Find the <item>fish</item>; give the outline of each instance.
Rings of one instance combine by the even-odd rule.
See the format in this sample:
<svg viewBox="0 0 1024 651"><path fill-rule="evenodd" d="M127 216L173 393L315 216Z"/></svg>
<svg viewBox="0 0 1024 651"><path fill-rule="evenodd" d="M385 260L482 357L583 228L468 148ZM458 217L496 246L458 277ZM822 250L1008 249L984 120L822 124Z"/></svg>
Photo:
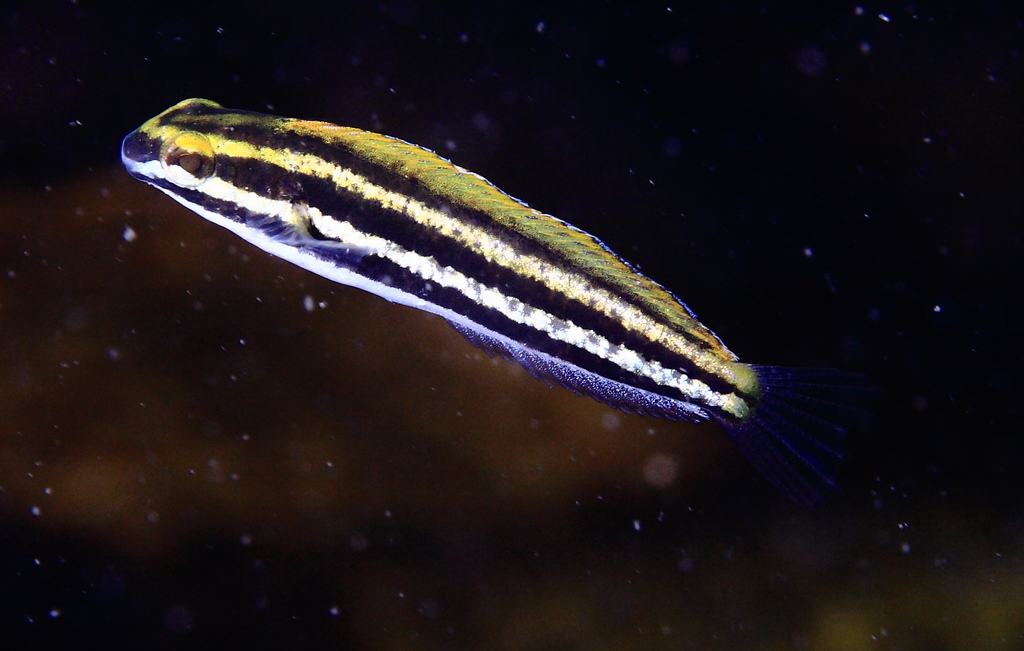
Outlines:
<svg viewBox="0 0 1024 651"><path fill-rule="evenodd" d="M508 195L487 180L426 149L397 138L345 126L226 108L212 101L194 98L182 101L145 122L122 140L121 159L130 176L152 185L192 211L263 250L328 279L443 318L474 346L519 364L538 378L625 411L692 423L715 420L765 478L796 503L812 506L835 488L846 433L860 411L854 397L867 385L862 375L833 370L745 364L670 291L645 276L592 235Z"/></svg>

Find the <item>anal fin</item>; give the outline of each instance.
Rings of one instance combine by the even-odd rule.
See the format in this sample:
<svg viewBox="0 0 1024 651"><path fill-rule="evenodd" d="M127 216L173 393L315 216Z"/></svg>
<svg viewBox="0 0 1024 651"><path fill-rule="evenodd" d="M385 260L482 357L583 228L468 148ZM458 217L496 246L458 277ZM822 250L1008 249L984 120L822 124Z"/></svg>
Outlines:
<svg viewBox="0 0 1024 651"><path fill-rule="evenodd" d="M710 415L698 406L612 380L554 357L484 333L449 320L449 324L472 344L488 353L519 364L532 375L548 383L566 388L581 396L589 397L623 411L697 423L707 420Z"/></svg>

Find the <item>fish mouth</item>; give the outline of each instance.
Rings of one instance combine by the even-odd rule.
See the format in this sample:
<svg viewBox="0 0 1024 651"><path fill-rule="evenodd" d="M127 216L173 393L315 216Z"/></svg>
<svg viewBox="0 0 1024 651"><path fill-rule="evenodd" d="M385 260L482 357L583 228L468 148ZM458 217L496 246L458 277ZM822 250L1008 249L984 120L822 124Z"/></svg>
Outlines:
<svg viewBox="0 0 1024 651"><path fill-rule="evenodd" d="M157 162L159 151L159 142L143 135L140 131L136 130L126 136L123 140L121 146L121 161L130 175L139 180L148 180L152 177L143 171L147 165Z"/></svg>

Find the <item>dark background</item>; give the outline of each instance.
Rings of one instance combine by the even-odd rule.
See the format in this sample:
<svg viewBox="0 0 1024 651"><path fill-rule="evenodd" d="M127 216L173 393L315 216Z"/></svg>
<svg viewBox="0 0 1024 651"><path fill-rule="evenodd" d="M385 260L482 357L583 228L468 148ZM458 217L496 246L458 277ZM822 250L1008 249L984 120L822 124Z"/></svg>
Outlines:
<svg viewBox="0 0 1024 651"><path fill-rule="evenodd" d="M6 648L51 643L164 647L503 648L1019 648L1024 645L1021 387L1022 19L1012 3L615 3L187 3L79 2L20 3L3 11L0 38L0 623ZM626 415L544 384L473 349L439 320L319 279L261 253L125 175L118 160L119 139L154 114L192 95L237 107L379 130L435 150L533 205L591 232L677 294L746 362L858 370L880 389L873 416L849 438L841 492L813 511L796 507L761 479L714 425L695 427Z"/></svg>

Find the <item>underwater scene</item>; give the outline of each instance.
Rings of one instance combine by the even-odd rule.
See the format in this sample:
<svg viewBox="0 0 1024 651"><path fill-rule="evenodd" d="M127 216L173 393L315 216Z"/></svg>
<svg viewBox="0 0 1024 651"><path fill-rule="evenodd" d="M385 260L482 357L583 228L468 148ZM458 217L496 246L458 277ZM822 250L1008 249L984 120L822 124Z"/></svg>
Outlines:
<svg viewBox="0 0 1024 651"><path fill-rule="evenodd" d="M433 649L1024 649L1024 441L1019 396L1024 388L1022 10L1000 3L433 3L387 0L362 3L14 3L0 12L0 631L6 649L50 647Z"/></svg>

